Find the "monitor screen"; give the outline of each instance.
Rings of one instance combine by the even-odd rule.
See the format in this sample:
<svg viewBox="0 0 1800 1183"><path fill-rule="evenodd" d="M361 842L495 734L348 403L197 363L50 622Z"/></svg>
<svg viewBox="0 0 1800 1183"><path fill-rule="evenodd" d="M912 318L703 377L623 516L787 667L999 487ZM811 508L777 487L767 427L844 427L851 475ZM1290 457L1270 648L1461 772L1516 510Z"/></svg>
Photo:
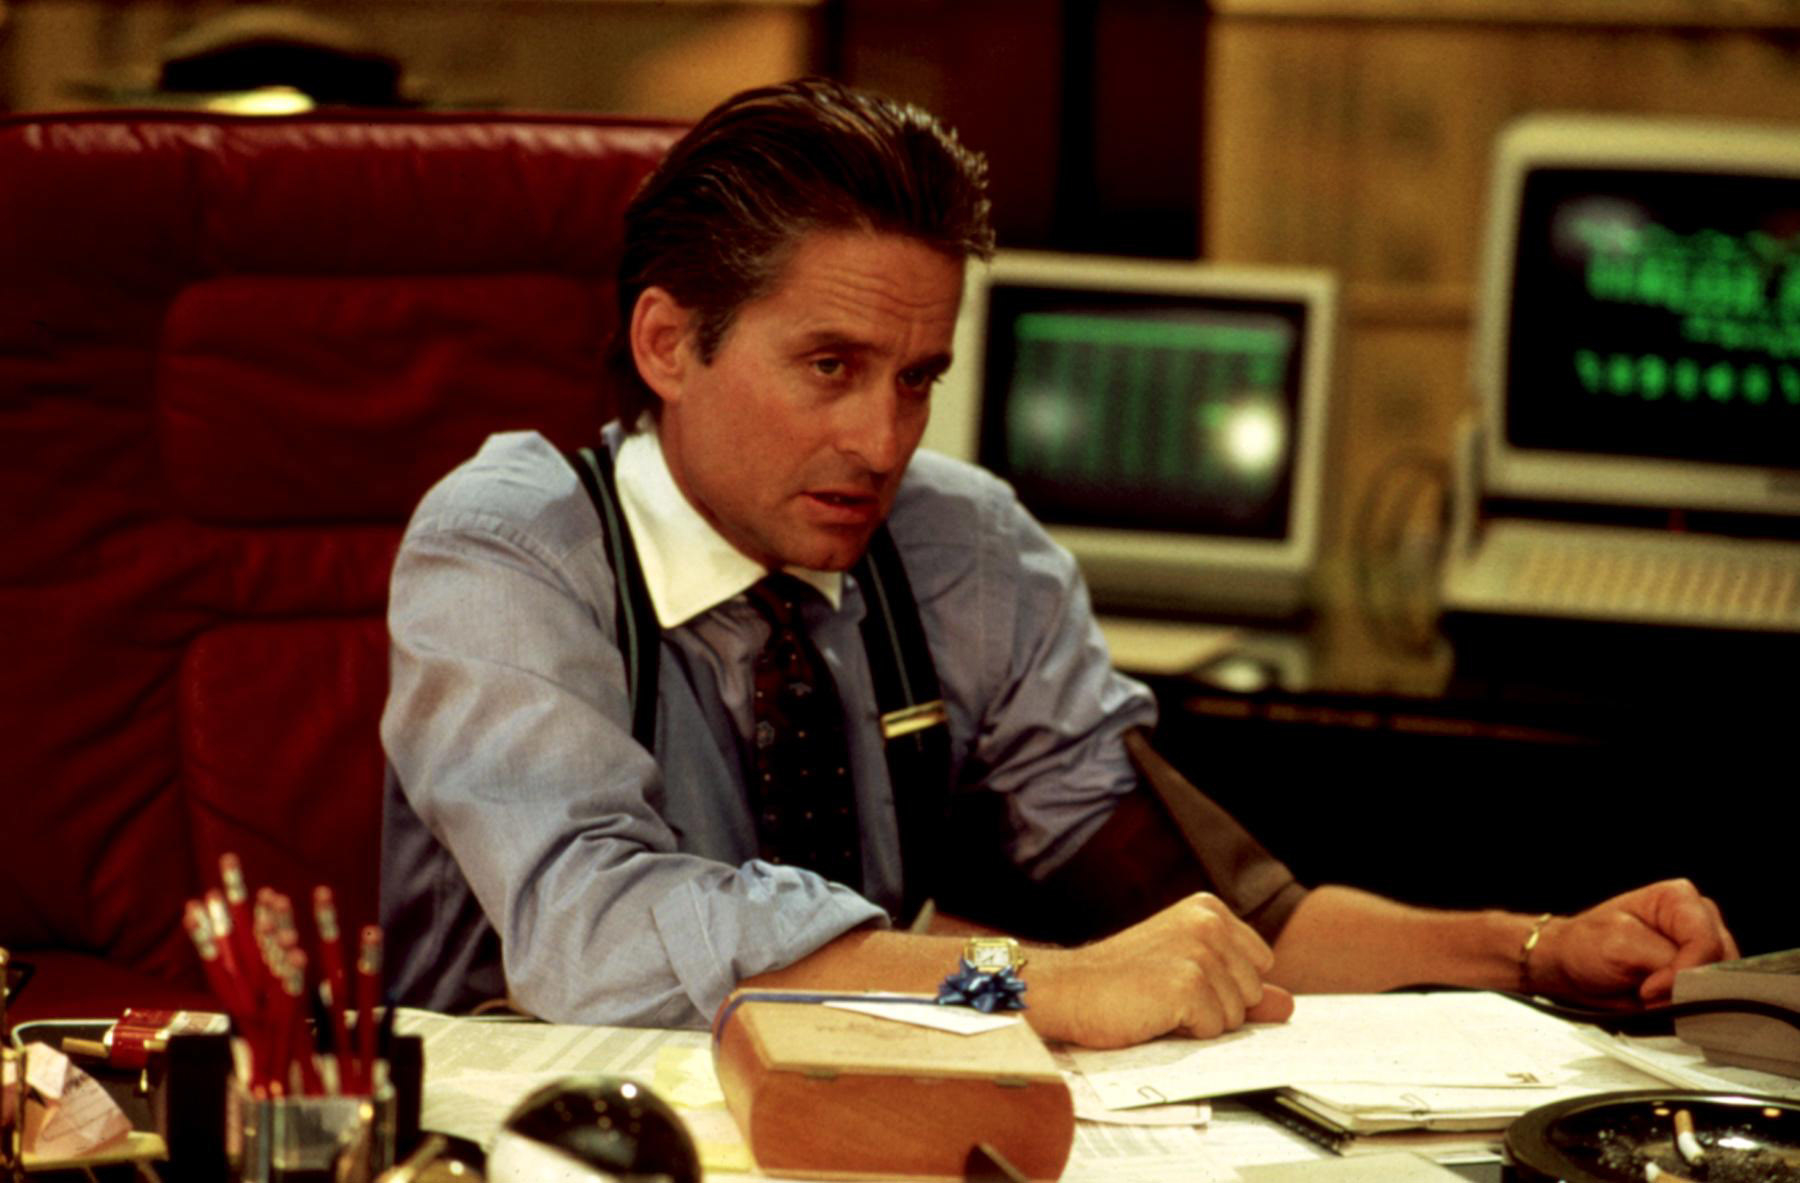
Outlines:
<svg viewBox="0 0 1800 1183"><path fill-rule="evenodd" d="M1005 252L989 268L973 267L958 337L956 366L935 402L929 445L976 461L1011 483L1028 509L1077 555L1100 607L1279 616L1299 609L1316 555L1318 478L1334 286L1322 273Z"/></svg>
<svg viewBox="0 0 1800 1183"><path fill-rule="evenodd" d="M1504 135L1498 152L1476 384L1488 407L1489 483L1512 495L1538 499L1787 513L1800 509L1800 130L1712 127L1621 116L1527 120Z"/></svg>
<svg viewBox="0 0 1800 1183"><path fill-rule="evenodd" d="M1298 421L1305 304L1192 299L1002 285L990 290L984 388L988 413L982 417L977 457L984 466L1006 475L1041 520L1052 524L1213 533L1226 536L1280 540L1286 535L1293 490L1293 428Z"/></svg>

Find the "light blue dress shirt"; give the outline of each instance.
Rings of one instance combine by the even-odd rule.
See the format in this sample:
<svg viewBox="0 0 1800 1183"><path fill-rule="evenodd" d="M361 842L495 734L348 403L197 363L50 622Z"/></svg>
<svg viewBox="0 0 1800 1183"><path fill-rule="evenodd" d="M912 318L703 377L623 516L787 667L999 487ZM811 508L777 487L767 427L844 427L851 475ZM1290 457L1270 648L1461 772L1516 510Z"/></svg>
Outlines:
<svg viewBox="0 0 1800 1183"><path fill-rule="evenodd" d="M574 471L550 443L533 433L499 434L425 496L405 534L394 569L389 607L393 675L381 732L390 762L384 814L382 905L391 983L400 1001L451 1010L500 995L551 1021L668 1026L704 1025L739 979L787 965L860 925L886 926L902 895L897 820L859 625L865 603L853 577L803 572L830 597L806 605L810 633L831 667L844 702L864 857L864 894L803 869L760 861L741 767L749 727L749 665L768 628L740 593L764 572L721 540L676 491L653 434L622 435L609 427L623 500L663 627L654 755L632 740L625 671L615 635L615 586L597 516ZM1007 797L1011 859L1038 877L1050 873L1102 825L1115 799L1137 783L1119 737L1155 720L1148 689L1114 672L1074 564L991 474L925 451L913 458L888 522L909 574L948 707L953 785Z"/></svg>

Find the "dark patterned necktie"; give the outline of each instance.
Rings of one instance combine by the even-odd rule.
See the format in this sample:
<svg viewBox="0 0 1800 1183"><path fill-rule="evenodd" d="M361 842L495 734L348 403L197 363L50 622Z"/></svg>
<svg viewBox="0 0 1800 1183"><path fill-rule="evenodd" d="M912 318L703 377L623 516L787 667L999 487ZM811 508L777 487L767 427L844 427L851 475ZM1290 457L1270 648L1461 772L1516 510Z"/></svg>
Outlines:
<svg viewBox="0 0 1800 1183"><path fill-rule="evenodd" d="M753 663L752 706L753 727L747 769L761 857L769 861L805 867L860 891L862 880L860 842L842 707L826 661L809 639L797 608L800 597L817 593L793 576L771 574L748 591L749 601L770 624L770 636Z"/></svg>

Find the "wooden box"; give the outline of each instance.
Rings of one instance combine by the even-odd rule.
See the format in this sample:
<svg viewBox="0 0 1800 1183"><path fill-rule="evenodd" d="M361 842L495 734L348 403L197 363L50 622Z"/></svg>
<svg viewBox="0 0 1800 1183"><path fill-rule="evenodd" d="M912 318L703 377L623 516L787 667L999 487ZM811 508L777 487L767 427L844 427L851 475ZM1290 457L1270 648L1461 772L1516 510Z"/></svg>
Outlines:
<svg viewBox="0 0 1800 1183"><path fill-rule="evenodd" d="M1056 1180L1067 1161L1075 1131L1071 1096L1044 1045L1023 1020L989 1033L962 1035L823 1005L830 996L741 991L726 1002L713 1026L716 1073L729 1106L761 1171L784 1176L961 1180L970 1148L985 1142L1031 1180Z"/></svg>

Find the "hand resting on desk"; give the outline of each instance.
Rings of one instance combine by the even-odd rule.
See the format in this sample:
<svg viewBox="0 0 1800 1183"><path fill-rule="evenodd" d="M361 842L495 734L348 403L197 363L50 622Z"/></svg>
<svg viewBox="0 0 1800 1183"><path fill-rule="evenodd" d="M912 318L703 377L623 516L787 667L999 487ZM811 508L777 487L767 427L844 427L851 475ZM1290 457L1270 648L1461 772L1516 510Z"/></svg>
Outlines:
<svg viewBox="0 0 1800 1183"><path fill-rule="evenodd" d="M1670 996L1677 970L1739 956L1737 945L1723 922L1718 906L1685 878L1658 882L1616 896L1573 916L1554 918L1545 925L1527 966L1530 988L1554 997L1600 1004L1662 1001Z"/></svg>
<svg viewBox="0 0 1800 1183"><path fill-rule="evenodd" d="M1099 1049L1129 1046L1170 1033L1210 1038L1250 1021L1284 1021L1293 1011L1292 995L1263 979L1276 960L1268 944L1216 896L1195 893L1106 939L1075 948L1029 946L1023 976L1027 985L1025 1017L1041 1036ZM930 993L956 964L964 942L955 936L864 929L845 934L792 965L751 977L740 984L753 988L843 990L883 989Z"/></svg>
<svg viewBox="0 0 1800 1183"><path fill-rule="evenodd" d="M1128 1047L1171 1032L1209 1039L1251 1021L1283 1021L1293 1013L1292 994L1263 980L1276 960L1268 944L1214 895L1195 894L1110 937L1076 949L1032 949L1031 1020L1039 1033L1093 1048Z"/></svg>
<svg viewBox="0 0 1800 1183"><path fill-rule="evenodd" d="M1295 992L1352 993L1427 984L1510 990L1525 988L1569 1002L1593 1005L1635 1004L1668 995L1677 969L1738 955L1736 944L1722 923L1718 908L1687 880L1657 882L1622 894L1573 915L1548 919L1534 944L1528 939L1538 922L1530 916L1500 910L1449 911L1415 907L1342 885L1317 887L1303 900L1275 942L1276 964L1269 978Z"/></svg>

